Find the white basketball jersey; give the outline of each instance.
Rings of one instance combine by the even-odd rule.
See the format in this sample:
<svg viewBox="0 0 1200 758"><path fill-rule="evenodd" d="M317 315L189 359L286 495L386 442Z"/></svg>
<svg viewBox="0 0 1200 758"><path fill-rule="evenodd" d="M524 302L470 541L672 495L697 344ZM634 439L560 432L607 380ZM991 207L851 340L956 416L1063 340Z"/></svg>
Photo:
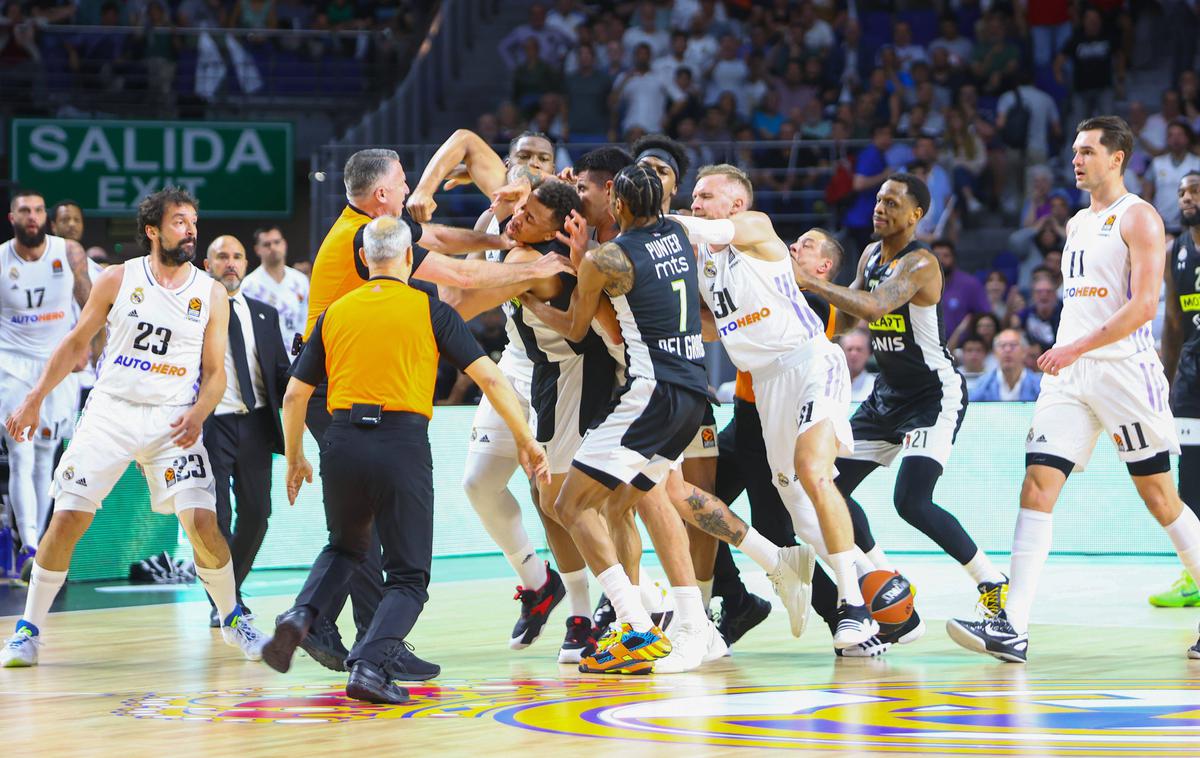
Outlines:
<svg viewBox="0 0 1200 758"><path fill-rule="evenodd" d="M1140 204L1150 204L1129 192L1102 211L1080 210L1069 223L1062 261L1063 285L1063 306L1056 344L1068 344L1096 330L1130 299L1130 280L1131 270L1129 249L1120 232L1122 218L1132 208ZM1148 320L1128 336L1116 342L1086 353L1086 357L1100 359L1125 359L1142 352L1154 350L1154 340Z"/></svg>
<svg viewBox="0 0 1200 758"><path fill-rule="evenodd" d="M796 282L789 257L771 262L743 254L731 245L716 253L703 243L697 247L701 268L700 291L705 303L714 315L721 341L731 361L739 370L753 372L814 340L826 340L824 324L804 299Z"/></svg>
<svg viewBox="0 0 1200 758"><path fill-rule="evenodd" d="M124 265L121 287L107 318L108 339L94 391L110 394L131 402L153 405L186 406L195 402L200 379L200 368L205 331L209 318L213 280L194 267L186 284L175 290L168 290L154 280L147 256L129 260Z"/></svg>
<svg viewBox="0 0 1200 758"><path fill-rule="evenodd" d="M28 262L16 254L12 239L0 246L0 268L3 284L0 290L0 351L9 351L27 358L47 360L74 324L72 305L74 278L67 259L65 239L47 234L45 250L39 259Z"/></svg>
<svg viewBox="0 0 1200 758"><path fill-rule="evenodd" d="M519 379L528 384L532 381L533 364L529 359L515 323L517 306L511 301L507 301L500 306L506 317L505 326L507 342L497 366L506 374ZM504 253L499 250L486 250L485 255L486 260L499 263L503 261ZM500 223L493 217L489 223L486 233L493 234L500 234Z"/></svg>
<svg viewBox="0 0 1200 758"><path fill-rule="evenodd" d="M283 281L277 282L264 268L260 266L244 278L241 288L242 293L247 297L255 299L270 305L278 311L281 336L284 346L286 356L290 353L295 335L303 333L306 324L310 284L308 278L293 268L285 266Z"/></svg>

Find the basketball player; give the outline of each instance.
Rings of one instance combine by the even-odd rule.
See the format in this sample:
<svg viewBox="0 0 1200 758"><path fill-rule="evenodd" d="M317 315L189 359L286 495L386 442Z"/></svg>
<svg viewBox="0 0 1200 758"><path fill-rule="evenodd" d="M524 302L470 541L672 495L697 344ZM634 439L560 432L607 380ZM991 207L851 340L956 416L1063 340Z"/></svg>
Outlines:
<svg viewBox="0 0 1200 758"><path fill-rule="evenodd" d="M693 208L697 218L679 217L697 246L704 277L701 292L712 321L706 331L711 338L719 338L736 367L751 374L756 401L760 409L768 459L798 532L834 571L838 592L838 620L833 643L838 650L864 643L880 631L861 598L856 563L866 563L854 546L854 530L845 501L834 485L834 460L840 450L853 451L854 443L847 420L849 377L842 351L825 337L825 326L796 289L790 252L765 214L749 210L752 187L745 173L729 164L702 168L694 193ZM808 501L791 495L797 481Z"/></svg>
<svg viewBox="0 0 1200 758"><path fill-rule="evenodd" d="M281 336L284 345L285 355L292 355L294 348L298 348L296 341L303 333L307 313L309 293L309 278L292 267L287 266L287 242L279 226L271 225L254 230L253 249L261 264L243 278L242 291L245 296L267 303L278 311Z"/></svg>
<svg viewBox="0 0 1200 758"><path fill-rule="evenodd" d="M980 621L949 620L946 627L952 638L965 648L1011 662L1025 663L1029 652L1028 626L1037 582L1050 550L1053 507L1071 471L1084 468L1102 432L1112 439L1143 502L1166 531L1192 580L1200 579L1200 518L1181 501L1170 473L1170 455L1181 451L1168 399L1168 382L1156 352L1150 323L1156 313L1165 262L1165 226L1153 206L1127 191L1122 177L1135 140L1128 124L1117 116L1100 116L1080 121L1073 146L1076 186L1090 194L1091 204L1069 220L1063 254L1064 304L1055 345L1037 360L1045 375L1026 444L1026 470L1011 557L1012 580L1007 603L999 613ZM1190 658L1200 659L1199 642L1187 651Z"/></svg>
<svg viewBox="0 0 1200 758"><path fill-rule="evenodd" d="M849 315L842 327L850 329L860 317L869 322L873 351L880 369L873 391L851 418L856 450L837 461L839 490L848 498L871 471L900 457L893 502L899 515L939 545L967 571L980 593L979 607L991 615L1000 609L1007 581L956 519L931 499L966 411L965 381L955 369L946 345L939 307L945 282L939 260L915 237L917 224L929 208L929 188L917 177L902 173L891 176L880 188L874 210L874 234L880 240L865 247L855 280L848 289L798 272L797 282ZM868 554L877 567L888 567L880 555Z"/></svg>
<svg viewBox="0 0 1200 758"><path fill-rule="evenodd" d="M1178 470L1178 494L1185 504L1200 517L1200 204L1200 172L1190 172L1181 179L1177 192L1183 230L1175 239L1166 270L1166 309L1162 337L1162 358L1166 376L1174 381L1171 388L1171 403L1181 448ZM1200 590L1186 569L1170 589L1150 597L1150 604L1161 607L1191 607L1200 605Z"/></svg>
<svg viewBox="0 0 1200 758"><path fill-rule="evenodd" d="M54 598L64 583L74 548L92 521L103 500L133 459L144 468L155 512L176 514L193 547L197 572L219 611L225 643L239 647L248 659L260 660L264 638L244 617L237 600L230 552L216 520L214 479L201 438L202 421L214 410L225 390L224 354L228 328L228 303L223 287L190 264L196 245L197 201L182 189L167 188L145 198L138 208L138 238L147 255L107 269L94 285L78 323L55 350L35 387L6 419L6 431L19 443L38 422L43 401L85 354L94 332L106 326L109 334L105 362L75 436L54 475L55 511L36 557L23 616L0 654L0 667L32 666L37 663L40 632Z"/></svg>
<svg viewBox="0 0 1200 758"><path fill-rule="evenodd" d="M0 247L0 271L6 283L0 290L0 416L6 417L34 387L50 356L74 323L74 307L84 305L92 286L85 252L77 242L46 234L47 210L42 194L29 190L18 190L12 198L8 218L15 236ZM17 576L34 554L51 506L49 488L56 450L73 429L79 391L73 376L48 395L32 434L32 445L16 445L8 435L4 440L10 453L8 491L16 518L16 527L22 543L15 567Z"/></svg>

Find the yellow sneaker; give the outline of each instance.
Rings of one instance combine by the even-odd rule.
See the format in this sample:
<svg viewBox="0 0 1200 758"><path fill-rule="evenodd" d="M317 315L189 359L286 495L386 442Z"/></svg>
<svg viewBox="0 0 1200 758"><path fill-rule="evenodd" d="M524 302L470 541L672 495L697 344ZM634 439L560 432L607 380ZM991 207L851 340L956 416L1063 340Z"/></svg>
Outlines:
<svg viewBox="0 0 1200 758"><path fill-rule="evenodd" d="M652 670L654 661L665 657L672 651L672 644L657 626L643 632L635 631L628 622L611 626L598 642L596 652L583 658L579 665L579 671L585 673L618 674L649 674Z"/></svg>

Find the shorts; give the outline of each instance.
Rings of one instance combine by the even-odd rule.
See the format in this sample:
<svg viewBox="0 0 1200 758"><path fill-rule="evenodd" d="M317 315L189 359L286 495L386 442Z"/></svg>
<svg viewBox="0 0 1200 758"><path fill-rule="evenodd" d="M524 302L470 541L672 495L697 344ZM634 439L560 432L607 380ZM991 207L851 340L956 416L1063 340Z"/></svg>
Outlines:
<svg viewBox="0 0 1200 758"><path fill-rule="evenodd" d="M574 466L612 490L623 484L631 484L639 490L648 491L664 479L668 472L681 464L684 451L699 429L708 403L706 395L677 385L634 376L622 389L601 419L586 433L573 461Z"/></svg>
<svg viewBox="0 0 1200 758"><path fill-rule="evenodd" d="M512 433L492 405L487 396L483 395L473 419L468 450L468 454L486 454L516 460L518 456L515 442ZM510 374L505 374L516 393L520 402L523 417L528 421L530 412L530 383Z"/></svg>
<svg viewBox="0 0 1200 758"><path fill-rule="evenodd" d="M953 444L966 413L967 397L964 377L955 371L949 373L942 383L931 388L904 393L890 387L882 377L877 377L873 391L849 420L856 446L854 452L846 457L852 460L870 461L888 467L898 457L920 456L934 459L944 468L948 462Z"/></svg>
<svg viewBox="0 0 1200 758"><path fill-rule="evenodd" d="M1180 448L1174 418L1168 405L1168 384L1161 364L1155 352L1147 351L1129 359L1113 360L1081 358L1055 376L1044 375L1026 443L1026 454L1052 455L1073 463L1076 471L1084 471L1101 432L1105 432L1116 445L1119 458L1126 463L1141 461L1165 453L1179 454Z"/></svg>
<svg viewBox="0 0 1200 758"><path fill-rule="evenodd" d="M1184 351L1179 360L1179 365L1171 391L1171 410L1175 418L1177 434L1181 445L1191 446L1200 445L1200 353Z"/></svg>
<svg viewBox="0 0 1200 758"><path fill-rule="evenodd" d="M55 471L51 485L51 495L57 498L63 493L73 494L99 507L133 460L142 466L149 487L152 510L168 515L177 512L174 501L177 494L190 489L201 489L208 495L200 505L188 505L215 511L215 486L208 455L201 437L188 448L180 448L171 438L171 425L189 406L157 406L130 402L93 390L74 436Z"/></svg>
<svg viewBox="0 0 1200 758"><path fill-rule="evenodd" d="M77 375L73 373L67 375L49 394L42 403L39 419L39 427L33 435L44 440L58 440L72 435L79 406L79 386ZM39 379L45 368L47 362L22 356L13 352L5 351L0 354L0 398L0 419L6 419L24 399Z"/></svg>
<svg viewBox="0 0 1200 758"><path fill-rule="evenodd" d="M684 459L709 458L715 458L719 456L718 441L718 431L712 406L708 404L699 430L686 449L683 455Z"/></svg>
<svg viewBox="0 0 1200 758"><path fill-rule="evenodd" d="M593 351L572 357L560 362L535 364L531 391L529 422L537 441L545 445L551 475L568 473L585 433L593 422L603 413L611 401L614 375L612 360L607 353Z"/></svg>
<svg viewBox="0 0 1200 758"><path fill-rule="evenodd" d="M786 487L790 481L797 481L795 469L796 439L817 424L826 420L830 421L839 444L838 456L850 454L856 448L849 421L850 376L843 352L840 347L823 339L811 342L768 368L753 373L753 385L768 462L777 485Z"/></svg>

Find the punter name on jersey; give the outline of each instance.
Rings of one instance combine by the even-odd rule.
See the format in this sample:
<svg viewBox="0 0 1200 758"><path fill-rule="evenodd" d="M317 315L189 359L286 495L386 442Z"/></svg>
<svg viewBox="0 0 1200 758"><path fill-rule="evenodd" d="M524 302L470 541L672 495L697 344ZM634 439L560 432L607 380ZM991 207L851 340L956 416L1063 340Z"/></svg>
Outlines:
<svg viewBox="0 0 1200 758"><path fill-rule="evenodd" d="M686 279L682 277L691 270L691 260L694 256L693 251L682 246L680 235L665 235L644 241L644 247L653 263L656 276L661 280L671 280L671 288L679 295L681 318L680 331L685 331L687 318ZM656 348L668 353L684 357L689 360L703 360L705 354L702 338L699 334L687 334L655 339Z"/></svg>

